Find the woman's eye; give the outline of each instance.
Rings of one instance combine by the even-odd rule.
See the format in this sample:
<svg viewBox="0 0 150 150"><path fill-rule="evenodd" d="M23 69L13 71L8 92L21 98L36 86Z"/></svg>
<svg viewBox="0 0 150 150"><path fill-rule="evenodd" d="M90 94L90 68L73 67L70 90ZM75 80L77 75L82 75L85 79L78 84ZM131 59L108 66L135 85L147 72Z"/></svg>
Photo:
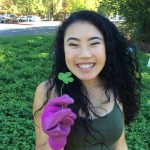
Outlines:
<svg viewBox="0 0 150 150"><path fill-rule="evenodd" d="M72 43L70 43L69 46L78 47L79 45Z"/></svg>
<svg viewBox="0 0 150 150"><path fill-rule="evenodd" d="M91 45L97 45L101 43L99 42L95 42L93 43L89 44Z"/></svg>

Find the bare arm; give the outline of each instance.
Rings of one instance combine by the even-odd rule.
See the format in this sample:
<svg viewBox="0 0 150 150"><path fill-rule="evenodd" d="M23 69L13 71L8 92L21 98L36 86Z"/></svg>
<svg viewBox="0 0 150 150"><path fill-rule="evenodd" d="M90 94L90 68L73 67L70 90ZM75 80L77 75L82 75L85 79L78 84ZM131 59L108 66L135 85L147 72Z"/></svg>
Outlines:
<svg viewBox="0 0 150 150"><path fill-rule="evenodd" d="M115 150L128 150L128 148L125 137L125 125L123 125L123 131L121 136L117 142L116 142L115 146ZM123 113L123 108L122 104L117 101L119 106Z"/></svg>
<svg viewBox="0 0 150 150"><path fill-rule="evenodd" d="M36 88L34 100L33 107L34 122L35 126L36 141L35 150L52 150L48 145L48 137L43 131L41 125L41 116L42 110L39 111L35 114L34 114L36 111L37 110L43 105L44 101L46 101L46 85L45 85L46 83L44 82L40 84L39 84L37 88Z"/></svg>
<svg viewBox="0 0 150 150"><path fill-rule="evenodd" d="M33 107L33 113L34 117L35 129L36 139L35 146L35 150L54 150L51 148L50 147L48 143L48 135L43 132L41 124L41 114L43 110L43 109L39 111L35 114L34 114L36 111L37 110L41 107L46 100L47 97L46 96L47 89L46 82L41 82L43 83L39 84L37 88L36 88L34 100Z"/></svg>
<svg viewBox="0 0 150 150"><path fill-rule="evenodd" d="M115 146L115 150L128 150L128 149L125 138L125 128L124 128L121 136L117 142L116 142Z"/></svg>

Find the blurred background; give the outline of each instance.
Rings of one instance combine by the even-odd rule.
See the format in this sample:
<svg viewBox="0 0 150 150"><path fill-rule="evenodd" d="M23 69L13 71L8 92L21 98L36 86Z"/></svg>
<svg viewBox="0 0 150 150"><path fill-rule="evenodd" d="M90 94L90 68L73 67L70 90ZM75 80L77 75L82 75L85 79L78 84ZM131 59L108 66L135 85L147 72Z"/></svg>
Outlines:
<svg viewBox="0 0 150 150"><path fill-rule="evenodd" d="M122 32L124 32L129 39L136 42L135 44L139 46L147 51L150 51L150 0L122 0L118 1L114 0L62 0L0 0L0 23L30 22L47 21L62 21L69 16L70 13L76 11L85 9L92 10L99 12L103 14L120 27Z"/></svg>
<svg viewBox="0 0 150 150"><path fill-rule="evenodd" d="M86 9L95 11L101 13L113 22L126 37L131 44L130 50L136 53L142 71L141 73L142 77L141 104L139 113L134 121L130 125L126 126L126 137L129 150L150 150L150 73L150 0L118 0L120 1L112 0L0 0L0 150L34 150L35 144L35 136L34 125L32 110L35 89L40 82L48 79L50 73L53 60L49 55L49 54L53 53L51 46L55 38L55 34L60 23L73 12Z"/></svg>

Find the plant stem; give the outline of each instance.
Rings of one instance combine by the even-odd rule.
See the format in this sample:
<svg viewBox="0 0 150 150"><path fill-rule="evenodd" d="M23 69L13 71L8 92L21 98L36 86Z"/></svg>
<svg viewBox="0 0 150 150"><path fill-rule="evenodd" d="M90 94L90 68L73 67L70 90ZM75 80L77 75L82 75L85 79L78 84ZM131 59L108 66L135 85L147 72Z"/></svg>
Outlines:
<svg viewBox="0 0 150 150"><path fill-rule="evenodd" d="M62 95L62 90L64 86L64 84L63 82L61 89L61 97ZM64 107L62 104L62 109Z"/></svg>
<svg viewBox="0 0 150 150"><path fill-rule="evenodd" d="M61 89L61 97L62 95L62 90L64 86L64 84L63 82Z"/></svg>

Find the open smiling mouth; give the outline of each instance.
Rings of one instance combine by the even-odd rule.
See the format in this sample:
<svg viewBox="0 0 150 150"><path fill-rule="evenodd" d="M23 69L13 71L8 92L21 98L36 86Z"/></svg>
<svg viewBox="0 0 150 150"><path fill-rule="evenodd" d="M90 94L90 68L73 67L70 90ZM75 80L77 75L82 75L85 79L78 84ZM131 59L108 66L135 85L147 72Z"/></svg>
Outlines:
<svg viewBox="0 0 150 150"><path fill-rule="evenodd" d="M95 65L95 63L88 63L84 64L77 64L77 67L80 69L87 70L92 69Z"/></svg>

